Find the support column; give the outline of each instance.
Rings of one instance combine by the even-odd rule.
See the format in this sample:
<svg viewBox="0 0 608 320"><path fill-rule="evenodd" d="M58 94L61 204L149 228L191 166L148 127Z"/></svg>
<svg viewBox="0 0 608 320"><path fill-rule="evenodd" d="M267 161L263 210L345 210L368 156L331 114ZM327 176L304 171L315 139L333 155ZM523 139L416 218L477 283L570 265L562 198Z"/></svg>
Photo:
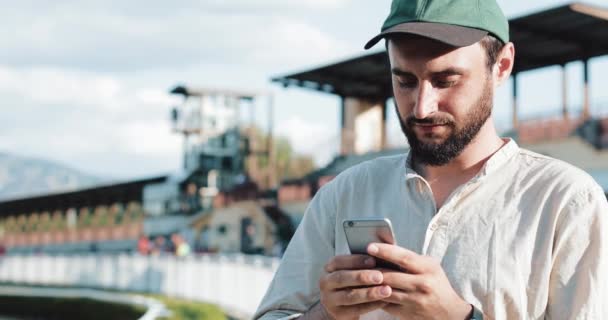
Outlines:
<svg viewBox="0 0 608 320"><path fill-rule="evenodd" d="M276 152L273 146L274 138L273 134L274 128L274 97L271 93L268 97L268 137L266 149L268 157L267 187L272 188L277 187L278 183L278 179L276 175L277 170L276 169Z"/></svg>
<svg viewBox="0 0 608 320"><path fill-rule="evenodd" d="M340 134L341 141L340 150L340 155L345 155L353 153L354 148L351 142L350 138L352 134L353 128L347 126L347 118L346 97L341 97L341 101Z"/></svg>
<svg viewBox="0 0 608 320"><path fill-rule="evenodd" d="M382 133L386 130L383 119L383 110L385 106L385 102L374 101L353 97L343 97L342 102L341 155L357 153L362 153L381 150L386 135Z"/></svg>
<svg viewBox="0 0 608 320"><path fill-rule="evenodd" d="M514 73L512 77L513 79L512 83L513 81L512 111L512 125L514 130L516 130L518 126L518 98L517 100L518 94L518 89L517 91L518 84L517 77L517 73Z"/></svg>
<svg viewBox="0 0 608 320"><path fill-rule="evenodd" d="M589 118L590 116L590 103L589 76L588 59L584 59L583 62L584 83L583 92L583 108L581 116L581 118L585 120Z"/></svg>
<svg viewBox="0 0 608 320"><path fill-rule="evenodd" d="M562 109L563 119L566 120L569 118L568 109L568 80L566 66L565 64L561 66L562 68Z"/></svg>
<svg viewBox="0 0 608 320"><path fill-rule="evenodd" d="M382 111L382 115L380 127L381 133L380 146L380 150L383 150L387 148L387 128L386 124L388 109L387 102L386 99L381 107Z"/></svg>

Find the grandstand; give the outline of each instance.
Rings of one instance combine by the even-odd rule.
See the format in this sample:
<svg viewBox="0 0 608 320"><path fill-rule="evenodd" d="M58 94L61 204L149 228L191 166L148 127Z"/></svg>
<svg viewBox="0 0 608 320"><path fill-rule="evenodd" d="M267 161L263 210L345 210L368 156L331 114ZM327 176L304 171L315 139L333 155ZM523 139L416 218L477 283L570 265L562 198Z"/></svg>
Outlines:
<svg viewBox="0 0 608 320"><path fill-rule="evenodd" d="M591 110L589 88L589 60L608 54L608 9L577 3L572 3L510 20L510 37L516 48L516 60L512 76L513 85L512 102L512 129L504 134L516 139L521 146L575 164L595 177L608 194L608 105ZM341 141L340 155L330 164L328 168L344 168L369 158L366 153L375 152L375 156L393 152L387 149L386 128L388 102L392 95L390 72L387 54L383 51L354 58L301 72L274 77L272 81L285 87L298 87L335 95L341 97ZM521 107L518 98L518 77L523 73L551 66L560 66L564 71L566 64L575 61L581 61L583 65L583 98L579 112L573 114L568 105L566 92L567 76L563 71L562 110L560 115L547 114L535 119L521 119L518 111ZM278 192L283 195L300 195L299 189L315 189L341 170L325 170L331 173L323 176L323 169L300 180L289 181L282 189L290 191ZM368 134L370 126L375 128L373 143L364 147L357 138L364 134ZM303 201L302 197L288 196L295 203Z"/></svg>
<svg viewBox="0 0 608 320"><path fill-rule="evenodd" d="M0 203L0 228L3 241L8 253L51 253L55 252L74 253L83 253L97 250L112 251L128 251L133 249L136 239L143 229L144 212L142 207L143 199L143 190L146 185L163 182L168 177L162 176L140 180L94 187L76 191L10 200Z"/></svg>
<svg viewBox="0 0 608 320"><path fill-rule="evenodd" d="M244 191L236 185L249 183L245 170L245 159L250 153L248 140L238 128L239 108L249 105L261 94L255 93L205 89L177 86L170 92L184 97L182 104L172 110L173 130L184 136L184 165L181 171L175 174L93 187L69 192L0 201L0 242L9 253L75 253L95 251L114 252L134 251L138 236L165 236L193 225L205 230L206 215L221 211L227 204L225 199L250 200L260 196L256 185L245 197L238 195ZM515 138L523 147L570 162L588 171L608 192L608 110L590 109L589 86L589 60L608 54L608 10L578 3L573 3L510 20L511 37L518 51L513 75L512 128L506 135ZM299 179L284 181L277 191L280 206L294 222L299 221L309 200L319 187L346 168L371 157L403 151L387 149L386 124L388 102L392 94L388 61L385 52L378 52L293 74L277 77L271 80L285 87L296 86L341 96L341 121L340 154L328 166ZM567 78L563 72L562 114L530 119L520 119L517 80L521 73L557 65L563 67L573 61L581 61L583 65L583 99L578 113L573 113L567 104L566 88ZM361 135L370 135L369 128L373 128L371 144L361 144ZM241 221L231 221L236 229Z"/></svg>
<svg viewBox="0 0 608 320"><path fill-rule="evenodd" d="M200 89L178 86L169 92L183 97L183 103L171 111L173 131L184 136L184 166L174 174L96 186L74 191L5 200L0 203L0 244L8 254L58 253L77 254L92 252L133 252L137 250L137 242L140 236L169 238L171 234L188 230L192 221L213 213L214 199L218 196L232 198L238 194L239 186L250 183L245 167L245 161L250 154L248 138L239 127L239 109L251 105L256 98L257 94L225 90Z"/></svg>

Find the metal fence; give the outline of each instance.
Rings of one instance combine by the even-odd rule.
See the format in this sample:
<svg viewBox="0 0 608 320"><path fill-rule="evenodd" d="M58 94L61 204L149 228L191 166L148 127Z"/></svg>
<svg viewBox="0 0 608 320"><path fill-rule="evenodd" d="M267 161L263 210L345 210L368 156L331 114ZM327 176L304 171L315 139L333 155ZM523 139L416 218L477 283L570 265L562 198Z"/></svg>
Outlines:
<svg viewBox="0 0 608 320"><path fill-rule="evenodd" d="M255 311L265 292L279 263L277 258L236 254L234 255L206 255L181 258L170 256L106 255L62 256L51 256L29 255L0 257L0 282L33 285L80 287L154 293L215 304L232 314L250 318Z"/></svg>

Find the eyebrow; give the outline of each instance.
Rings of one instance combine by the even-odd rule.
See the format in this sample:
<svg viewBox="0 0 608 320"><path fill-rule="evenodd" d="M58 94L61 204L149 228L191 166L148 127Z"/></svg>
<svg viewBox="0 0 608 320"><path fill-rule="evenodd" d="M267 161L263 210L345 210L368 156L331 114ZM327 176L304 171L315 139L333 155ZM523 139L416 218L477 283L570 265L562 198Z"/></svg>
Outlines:
<svg viewBox="0 0 608 320"><path fill-rule="evenodd" d="M462 75L466 72L462 69L453 67L452 67L436 72L431 73L432 77L443 77L455 75ZM414 76L414 74L410 72L402 70L398 68L395 67L391 69L391 73L394 75L404 77L410 77Z"/></svg>

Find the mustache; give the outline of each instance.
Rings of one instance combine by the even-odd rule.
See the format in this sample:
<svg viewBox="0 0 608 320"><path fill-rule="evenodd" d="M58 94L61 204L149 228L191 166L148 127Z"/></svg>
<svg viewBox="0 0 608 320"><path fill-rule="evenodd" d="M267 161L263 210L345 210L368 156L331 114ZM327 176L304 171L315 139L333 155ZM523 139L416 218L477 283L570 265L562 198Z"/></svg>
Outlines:
<svg viewBox="0 0 608 320"><path fill-rule="evenodd" d="M406 124L410 127L416 125L444 125L453 126L454 124L453 120L447 117L443 117L439 116L435 117L431 117L420 119L416 118L413 116L408 116L406 119Z"/></svg>

